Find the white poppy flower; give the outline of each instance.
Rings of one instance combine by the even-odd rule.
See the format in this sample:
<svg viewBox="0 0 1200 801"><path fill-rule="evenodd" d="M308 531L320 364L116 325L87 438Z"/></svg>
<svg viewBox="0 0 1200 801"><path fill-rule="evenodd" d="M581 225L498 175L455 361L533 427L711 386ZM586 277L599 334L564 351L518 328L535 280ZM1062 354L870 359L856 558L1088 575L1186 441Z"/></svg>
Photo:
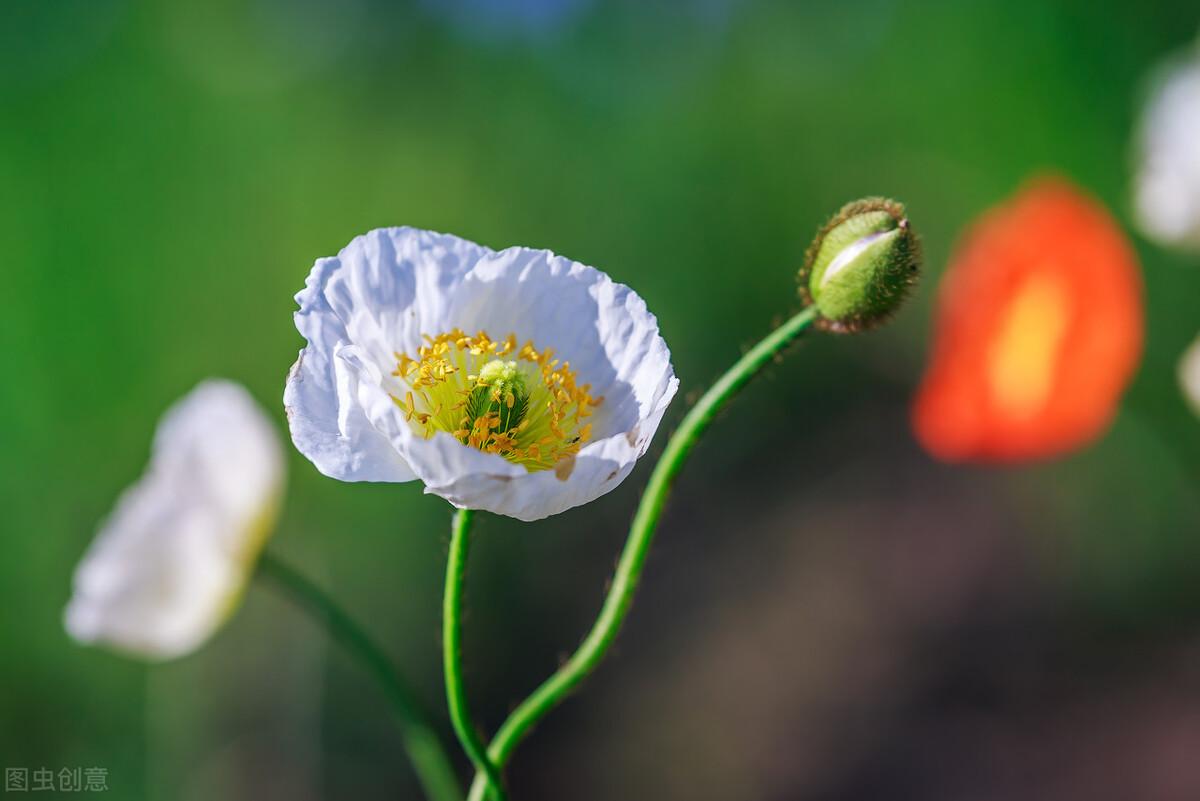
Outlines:
<svg viewBox="0 0 1200 801"><path fill-rule="evenodd" d="M1200 415L1200 337L1198 337L1185 352L1180 360L1178 368L1178 374L1181 386L1189 405L1197 415Z"/></svg>
<svg viewBox="0 0 1200 801"><path fill-rule="evenodd" d="M1200 247L1200 48L1186 59L1173 61L1160 73L1155 90L1143 113L1138 144L1135 200L1138 222L1147 235L1165 244L1196 249Z"/></svg>
<svg viewBox="0 0 1200 801"><path fill-rule="evenodd" d="M337 257L318 260L297 300L296 326L308 342L288 377L284 399L294 443L325 475L342 480L401 482L420 478L426 489L459 507L485 510L529 521L539 519L588 502L618 486L646 450L678 385L655 319L637 294L595 269L545 251L515 247L497 252L454 236L407 228L378 229L353 240Z"/></svg>
<svg viewBox="0 0 1200 801"><path fill-rule="evenodd" d="M75 572L74 592L65 613L65 627L74 638L84 643L102 643L131 654L152 659L168 659L193 651L215 631L235 607L261 549L274 524L285 481L283 450L274 426L244 388L228 381L210 380L202 383L165 413L155 435L150 463L140 480L124 492Z"/></svg>

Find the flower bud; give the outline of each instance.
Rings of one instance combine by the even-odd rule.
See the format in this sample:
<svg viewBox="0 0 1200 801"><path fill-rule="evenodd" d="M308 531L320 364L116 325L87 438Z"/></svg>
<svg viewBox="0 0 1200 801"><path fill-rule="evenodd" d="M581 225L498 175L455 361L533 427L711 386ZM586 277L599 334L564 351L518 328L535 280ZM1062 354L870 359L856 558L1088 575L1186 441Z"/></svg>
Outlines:
<svg viewBox="0 0 1200 801"><path fill-rule="evenodd" d="M898 307L917 278L920 258L919 240L911 229L902 205L889 199L876 197L855 201L846 205L820 230L806 253L804 266L799 273L800 293L807 304L815 304L820 315L818 327L840 333L851 333L882 323Z"/></svg>

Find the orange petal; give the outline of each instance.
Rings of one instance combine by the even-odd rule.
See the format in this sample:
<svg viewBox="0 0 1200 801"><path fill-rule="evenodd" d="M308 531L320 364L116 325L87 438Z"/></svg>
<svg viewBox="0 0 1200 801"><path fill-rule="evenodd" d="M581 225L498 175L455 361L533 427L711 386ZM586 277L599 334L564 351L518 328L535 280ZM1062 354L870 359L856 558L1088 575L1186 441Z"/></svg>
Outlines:
<svg viewBox="0 0 1200 801"><path fill-rule="evenodd" d="M1102 206L1063 179L1040 179L1023 188L1015 198L985 214L971 227L942 279L930 362L914 404L912 418L917 439L936 457L950 461L1018 461L1058 456L1088 443L1107 429L1139 361L1143 337L1142 284L1137 258L1119 227Z"/></svg>

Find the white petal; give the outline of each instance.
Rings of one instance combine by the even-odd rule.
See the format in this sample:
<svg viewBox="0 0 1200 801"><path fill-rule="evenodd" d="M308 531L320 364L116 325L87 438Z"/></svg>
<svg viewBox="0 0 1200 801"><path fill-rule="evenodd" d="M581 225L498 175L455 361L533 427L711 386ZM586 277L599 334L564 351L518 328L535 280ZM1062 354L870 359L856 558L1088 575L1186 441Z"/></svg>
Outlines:
<svg viewBox="0 0 1200 801"><path fill-rule="evenodd" d="M73 594L64 617L69 634L83 642L105 644L146 658L169 658L185 654L200 645L232 611L274 520L284 481L284 462L278 436L271 422L241 386L215 379L201 384L166 413L155 435L151 459L145 474L123 494L76 570Z"/></svg>
<svg viewBox="0 0 1200 801"><path fill-rule="evenodd" d="M1197 415L1200 415L1200 336L1185 351L1179 363L1178 370L1179 379L1185 397L1189 405Z"/></svg>
<svg viewBox="0 0 1200 801"><path fill-rule="evenodd" d="M294 316L298 330L309 341L288 379L284 399L294 444L325 475L345 481L404 482L416 477L399 453L367 422L354 398L357 380L333 355L340 348L351 344L363 349L375 364L395 364L394 351L414 352L421 343L421 333L436 333L450 297L464 274L487 250L461 238L408 228L377 229L353 240L336 258L318 260L297 299L300 309Z"/></svg>
<svg viewBox="0 0 1200 801"><path fill-rule="evenodd" d="M1154 92L1143 113L1138 140L1138 169L1135 192L1135 202L1139 224L1148 236L1166 244L1200 249L1200 50L1186 60L1173 62L1161 72Z"/></svg>
<svg viewBox="0 0 1200 801"><path fill-rule="evenodd" d="M295 315L296 326L310 342L300 353L288 376L284 393L284 404L293 443L324 475L346 481L383 481L400 482L413 480L415 476L389 442L371 427L354 399L357 394L356 376L343 368L333 357L335 348L349 340L345 328L326 300L325 293L328 278L342 268L341 260L334 258L317 261L304 289L295 297L301 308Z"/></svg>
<svg viewBox="0 0 1200 801"><path fill-rule="evenodd" d="M330 447L315 449L310 436L297 436L297 419L330 434L347 452L375 465L384 460L376 451L381 437L430 491L456 504L532 521L592 500L618 485L646 449L677 387L668 349L642 299L595 269L548 252L515 247L498 253L449 235L400 228L375 231L356 239L334 260L319 261L306 291L297 296L302 308L296 323L309 342L304 358L319 350L326 373L345 373L344 392L324 391L321 405L312 403L302 410L289 386L289 413L297 446L325 472L345 479L350 471L328 469ZM468 447L445 433L426 440L413 431L392 399L404 394L406 386L391 375L398 351L414 355L423 334L436 335L456 328L531 341L570 362L580 381L592 384L592 394L606 398L592 417L594 439L563 470L532 473L498 456ZM336 462L346 464L351 457L344 454Z"/></svg>

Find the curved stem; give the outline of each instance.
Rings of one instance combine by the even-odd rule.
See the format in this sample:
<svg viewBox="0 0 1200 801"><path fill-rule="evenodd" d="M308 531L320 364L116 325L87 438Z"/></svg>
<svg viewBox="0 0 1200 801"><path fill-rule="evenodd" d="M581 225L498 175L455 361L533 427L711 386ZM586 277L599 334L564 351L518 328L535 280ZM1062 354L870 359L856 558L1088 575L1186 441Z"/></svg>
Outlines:
<svg viewBox="0 0 1200 801"><path fill-rule="evenodd" d="M496 768L505 766L512 752L533 726L594 670L613 642L628 612L672 482L701 436L728 402L764 367L812 323L817 315L815 307L809 307L791 318L761 341L741 358L708 390L688 413L670 439L650 478L641 500L600 614L586 638L571 657L512 712L492 740L487 753ZM487 790L487 781L477 773L468 797L469 801L482 801Z"/></svg>
<svg viewBox="0 0 1200 801"><path fill-rule="evenodd" d="M504 793L499 769L489 760L486 747L475 727L469 713L461 666L462 600L470 539L470 530L473 514L472 510L460 509L455 513L448 558L443 609L443 660L447 699L451 720L461 745L490 789L493 798L503 801Z"/></svg>
<svg viewBox="0 0 1200 801"><path fill-rule="evenodd" d="M462 801L462 790L452 764L424 710L389 658L364 630L319 587L295 569L270 553L263 553L258 568L261 574L269 578L294 601L323 625L334 642L341 646L351 658L359 662L379 683L391 703L399 725L404 746L427 798L431 801Z"/></svg>

